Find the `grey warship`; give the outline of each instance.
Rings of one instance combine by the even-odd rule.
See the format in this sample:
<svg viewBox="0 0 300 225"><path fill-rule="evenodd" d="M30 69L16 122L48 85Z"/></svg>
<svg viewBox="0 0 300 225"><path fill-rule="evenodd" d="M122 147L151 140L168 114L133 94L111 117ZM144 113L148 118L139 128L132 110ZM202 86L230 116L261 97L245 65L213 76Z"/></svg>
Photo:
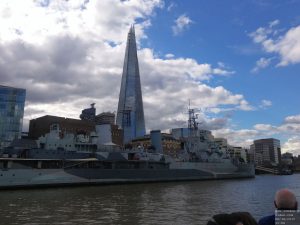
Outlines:
<svg viewBox="0 0 300 225"><path fill-rule="evenodd" d="M190 110L189 125L189 135L184 142L184 147L178 157L174 158L168 155L157 152L155 150L149 151L143 148L131 149L126 149L113 145L105 145L97 144L98 133L93 133L89 136L81 134L75 135L66 133L62 135L58 125L54 124L50 129L50 132L44 136L39 138L38 143L39 148L33 149L21 149L7 148L2 154L0 161L0 188L39 187L74 185L116 184L125 183L155 182L178 181L206 180L217 179L242 178L253 178L255 175L254 164L235 160L227 154L219 150L214 143L208 140L206 135L210 131L198 129L196 125L193 110ZM63 148L63 146L72 146L69 148Z"/></svg>

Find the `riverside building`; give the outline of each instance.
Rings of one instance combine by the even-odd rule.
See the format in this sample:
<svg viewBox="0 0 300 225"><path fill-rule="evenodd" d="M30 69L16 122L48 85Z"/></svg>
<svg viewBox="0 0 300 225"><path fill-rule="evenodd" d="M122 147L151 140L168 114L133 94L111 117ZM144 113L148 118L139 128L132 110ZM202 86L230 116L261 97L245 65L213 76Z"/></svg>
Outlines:
<svg viewBox="0 0 300 225"><path fill-rule="evenodd" d="M42 136L50 132L50 127L54 124L58 124L61 130L67 132L72 133L76 133L81 132L88 134L93 131L94 131L95 127L94 123L90 121L81 120L77 119L61 117L60 117L48 115L34 119L30 120L29 127L29 135L28 133L29 138L33 139L37 139Z"/></svg>
<svg viewBox="0 0 300 225"><path fill-rule="evenodd" d="M254 157L256 164L268 166L269 165L277 165L281 163L281 152L280 141L277 139L271 138L267 138L269 139L263 139L255 140L253 144L250 147L253 153L254 153Z"/></svg>
<svg viewBox="0 0 300 225"><path fill-rule="evenodd" d="M24 108L26 95L26 90L24 89L5 86L0 85L0 148L9 146L11 142L15 139L21 138L22 127L23 123Z"/></svg>
<svg viewBox="0 0 300 225"><path fill-rule="evenodd" d="M93 122L95 119L96 111L95 106L94 108L95 103L92 103L90 108L84 109L83 109L81 114L80 115L80 119L82 120L89 121Z"/></svg>
<svg viewBox="0 0 300 225"><path fill-rule="evenodd" d="M101 113L97 115L96 115L95 119L95 123L98 125L104 124L108 124L115 125L115 114L111 112L103 112Z"/></svg>
<svg viewBox="0 0 300 225"><path fill-rule="evenodd" d="M178 155L183 147L183 146L182 142L176 139L170 134L165 133L161 133L160 130L154 130L156 131L151 131L150 134L145 135L142 137L137 138L132 140L131 144L133 148L133 149L137 149L140 147L146 150L146 151L151 150L168 155L173 156L171 157L177 158Z"/></svg>
<svg viewBox="0 0 300 225"><path fill-rule="evenodd" d="M74 119L72 118L67 118L47 115L34 119L30 120L29 127L29 135L28 133L29 138L36 140L42 136L44 136L50 132L50 128L56 125L59 129L62 136L66 133L76 135L80 134L89 136L93 132L97 131L97 132L102 134L101 139L106 140L102 142L110 142L117 145L122 146L123 144L123 130L119 129L117 125L106 123L99 124L98 128L95 126L98 125L94 121Z"/></svg>

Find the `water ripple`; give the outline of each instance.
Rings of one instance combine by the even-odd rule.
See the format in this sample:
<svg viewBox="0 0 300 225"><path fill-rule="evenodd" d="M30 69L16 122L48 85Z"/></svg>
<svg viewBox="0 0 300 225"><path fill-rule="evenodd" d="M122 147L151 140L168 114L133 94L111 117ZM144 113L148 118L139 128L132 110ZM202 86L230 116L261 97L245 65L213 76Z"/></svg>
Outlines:
<svg viewBox="0 0 300 225"><path fill-rule="evenodd" d="M280 188L287 187L293 190L300 199L300 173L290 176L272 176L268 175L258 176L254 179L190 182L123 185L68 188L59 188L32 190L0 191L0 212L1 224L24 225L33 225L56 224L60 225L79 224L143 224L147 225L154 224L205 224L210 217L217 213L227 213L235 211L249 211L256 219L273 212L273 195Z"/></svg>

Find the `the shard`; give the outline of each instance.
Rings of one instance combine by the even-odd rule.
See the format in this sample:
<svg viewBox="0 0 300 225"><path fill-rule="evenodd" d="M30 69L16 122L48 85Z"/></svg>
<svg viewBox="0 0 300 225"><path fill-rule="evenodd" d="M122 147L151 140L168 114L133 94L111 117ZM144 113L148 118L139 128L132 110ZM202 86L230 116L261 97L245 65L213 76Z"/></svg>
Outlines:
<svg viewBox="0 0 300 225"><path fill-rule="evenodd" d="M135 36L134 26L131 26L130 30L128 34L123 70L119 99L116 124L123 129L124 133L124 143L128 143L133 139L145 135L145 124L143 106L141 86L137 53L136 41Z"/></svg>

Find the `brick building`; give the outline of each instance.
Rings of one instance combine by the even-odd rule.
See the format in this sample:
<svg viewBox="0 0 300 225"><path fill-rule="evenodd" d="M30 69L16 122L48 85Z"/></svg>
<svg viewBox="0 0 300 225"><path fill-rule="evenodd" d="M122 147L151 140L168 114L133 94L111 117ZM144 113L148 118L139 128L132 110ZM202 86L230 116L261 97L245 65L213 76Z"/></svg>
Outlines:
<svg viewBox="0 0 300 225"><path fill-rule="evenodd" d="M86 121L77 119L68 118L53 116L47 115L34 119L30 120L28 137L32 139L37 139L41 136L46 134L50 132L50 126L53 124L58 124L60 128L63 133L65 131L70 133L85 132L89 135L90 132L95 130L95 126L93 122Z"/></svg>

